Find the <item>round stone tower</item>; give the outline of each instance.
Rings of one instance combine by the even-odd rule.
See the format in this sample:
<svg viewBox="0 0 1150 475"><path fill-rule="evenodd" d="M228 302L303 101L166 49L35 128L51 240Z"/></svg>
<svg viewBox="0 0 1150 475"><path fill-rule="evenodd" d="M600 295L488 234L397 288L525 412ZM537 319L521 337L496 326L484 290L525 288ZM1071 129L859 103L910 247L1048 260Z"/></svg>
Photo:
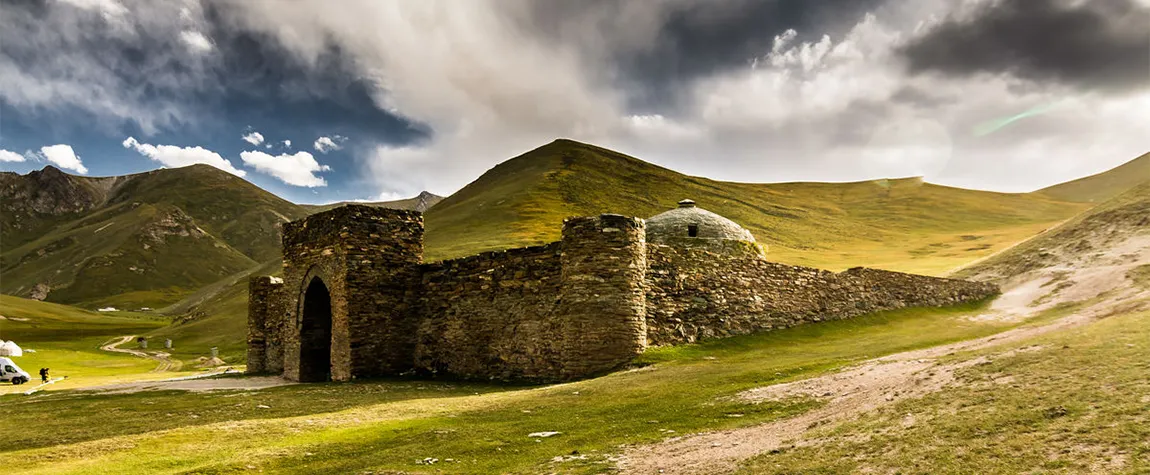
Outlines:
<svg viewBox="0 0 1150 475"><path fill-rule="evenodd" d="M685 199L678 202L678 208L661 213L646 220L646 241L651 244L674 245L690 247L702 247L712 250L754 250L761 255L762 250L751 233L740 225L729 219L707 210L697 207L693 200Z"/></svg>

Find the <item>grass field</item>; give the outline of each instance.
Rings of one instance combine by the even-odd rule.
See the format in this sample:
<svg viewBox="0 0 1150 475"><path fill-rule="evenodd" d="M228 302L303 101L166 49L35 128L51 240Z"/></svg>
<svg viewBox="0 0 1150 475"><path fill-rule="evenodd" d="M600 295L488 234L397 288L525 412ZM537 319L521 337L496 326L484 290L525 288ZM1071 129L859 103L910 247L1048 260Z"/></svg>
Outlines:
<svg viewBox="0 0 1150 475"><path fill-rule="evenodd" d="M745 473L1150 473L1150 338L1150 312L1114 316L1086 327L1037 338L1026 343L1041 346L1039 351L1024 352L965 369L959 375L961 384L921 399L904 401L830 430L810 435L813 445L760 456L744 465ZM951 360L967 359L1001 350L997 349L950 356Z"/></svg>
<svg viewBox="0 0 1150 475"><path fill-rule="evenodd" d="M500 388L479 384L401 380L291 386L254 391L206 393L153 392L103 395L51 394L31 398L7 396L0 402L13 409L7 422L23 430L0 433L0 447L22 447L10 456L27 461L23 469L30 473L173 472L221 473L252 468L267 470L288 469L334 472L435 469L450 473L501 472L534 473L548 469L554 456L583 455L561 465L563 471L594 473L602 469L621 444L651 442L675 433L754 424L814 408L810 400L751 406L728 398L748 388L805 377L880 355L986 335L1006 329L1010 324L968 320L978 307L945 309L912 309L872 315L853 320L815 324L781 331L650 351L630 370L587 381L544 387ZM561 431L550 438L527 437L538 431ZM440 460L433 468L415 463L428 457Z"/></svg>
<svg viewBox="0 0 1150 475"><path fill-rule="evenodd" d="M29 300L5 295L0 297L0 314L6 318L0 321L0 338L17 341L25 350L34 350L16 359L17 363L35 378L33 382L23 386L0 385L0 394L23 391L37 385L39 368L48 367L52 377L68 376L65 380L52 385L53 390L175 376L174 372L149 374L158 364L154 361L128 355L115 354L99 350L100 345L117 336L140 334L165 326L168 320L151 315L121 312L105 313L91 312L68 306Z"/></svg>

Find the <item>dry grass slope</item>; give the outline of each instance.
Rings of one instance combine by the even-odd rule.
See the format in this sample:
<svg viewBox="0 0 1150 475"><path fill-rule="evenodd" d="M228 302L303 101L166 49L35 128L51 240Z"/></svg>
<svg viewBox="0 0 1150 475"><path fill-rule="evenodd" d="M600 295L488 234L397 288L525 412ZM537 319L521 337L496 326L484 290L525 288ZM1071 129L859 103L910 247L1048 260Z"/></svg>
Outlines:
<svg viewBox="0 0 1150 475"><path fill-rule="evenodd" d="M500 164L426 213L428 260L457 257L483 251L538 244L557 240L563 217L611 212L646 218L670 208L681 198L693 198L702 206L743 224L762 242L771 246L770 258L781 262L837 269L860 265L937 275L966 262L1014 244L1084 209L1085 205L1062 202L1041 195L993 193L937 186L916 179L882 180L852 183L800 183L754 184L723 182L681 174L613 151L568 140L558 140Z"/></svg>

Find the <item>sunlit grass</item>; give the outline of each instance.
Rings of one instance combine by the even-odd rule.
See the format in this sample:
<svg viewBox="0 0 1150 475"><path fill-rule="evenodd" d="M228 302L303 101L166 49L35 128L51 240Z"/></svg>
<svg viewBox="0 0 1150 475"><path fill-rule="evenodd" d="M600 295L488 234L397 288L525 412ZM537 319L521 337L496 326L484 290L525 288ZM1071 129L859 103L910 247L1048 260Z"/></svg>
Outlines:
<svg viewBox="0 0 1150 475"><path fill-rule="evenodd" d="M637 362L636 368L590 380L553 386L512 388L469 383L399 380L292 386L255 391L228 391L216 393L148 393L113 395L61 393L38 398L6 397L0 402L13 408L11 422L29 429L0 435L0 447L38 447L12 454L28 461L27 470L57 473L115 471L168 472L192 470L212 473L248 468L340 472L366 470L419 470L416 461L429 457L441 460L434 468L452 473L499 472L536 473L553 457L577 453L588 457L563 464L566 470L597 472L622 443L651 442L673 434L758 423L812 409L814 402L749 406L728 397L753 387L808 376L876 356L990 334L1010 327L1003 323L976 323L968 317L982 310L977 305L944 309L907 309L692 345L654 349ZM536 439L526 435L541 431L560 431L558 436Z"/></svg>
<svg viewBox="0 0 1150 475"><path fill-rule="evenodd" d="M820 444L759 456L746 464L744 473L920 473L1022 473L1026 472L1121 473L1144 473L1150 470L1150 365L1150 312L1115 316L1079 329L1034 338L1023 345L1041 345L1040 351L1018 353L1008 357L993 356L1020 344L950 356L953 361L983 355L992 357L991 362L961 370L958 385L917 400L907 400L818 435Z"/></svg>

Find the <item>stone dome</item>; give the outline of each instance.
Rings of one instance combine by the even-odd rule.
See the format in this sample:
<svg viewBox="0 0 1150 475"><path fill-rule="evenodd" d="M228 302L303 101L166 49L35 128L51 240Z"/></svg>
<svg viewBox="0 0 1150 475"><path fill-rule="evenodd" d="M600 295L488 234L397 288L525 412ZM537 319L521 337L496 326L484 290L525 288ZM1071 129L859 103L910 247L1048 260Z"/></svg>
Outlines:
<svg viewBox="0 0 1150 475"><path fill-rule="evenodd" d="M694 201L687 199L679 202L679 207L659 214L646 220L646 238L649 243L668 244L672 242L682 243L684 239L696 239L742 241L754 243L755 239L751 233L736 223L715 213L696 207Z"/></svg>

